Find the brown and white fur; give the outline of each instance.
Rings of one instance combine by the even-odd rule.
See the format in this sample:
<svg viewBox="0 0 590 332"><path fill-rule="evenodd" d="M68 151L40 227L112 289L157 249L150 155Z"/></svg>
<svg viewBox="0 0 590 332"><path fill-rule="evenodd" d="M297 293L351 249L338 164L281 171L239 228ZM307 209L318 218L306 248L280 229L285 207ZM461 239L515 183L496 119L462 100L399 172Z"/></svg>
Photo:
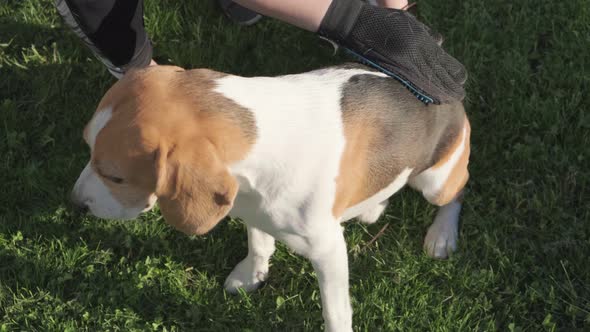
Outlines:
<svg viewBox="0 0 590 332"><path fill-rule="evenodd" d="M348 291L348 261L341 223L355 217L367 223L375 222L383 211L390 196L407 184L421 192L429 202L441 207L426 236L424 248L431 257L444 258L456 247L461 192L468 179L470 126L461 102L445 105L424 105L393 79L362 66L346 65L294 75L246 78L203 69L187 70L176 67L159 66L129 73L106 93L83 134L91 150L91 159L73 188L73 200L98 217L130 219L152 208L157 200L166 222L187 234L204 234L228 214L241 218L248 225L248 256L238 264L224 283L228 291L253 290L267 277L269 260L275 249L275 238L311 260L319 280L326 329L330 331L352 331L352 314Z"/></svg>

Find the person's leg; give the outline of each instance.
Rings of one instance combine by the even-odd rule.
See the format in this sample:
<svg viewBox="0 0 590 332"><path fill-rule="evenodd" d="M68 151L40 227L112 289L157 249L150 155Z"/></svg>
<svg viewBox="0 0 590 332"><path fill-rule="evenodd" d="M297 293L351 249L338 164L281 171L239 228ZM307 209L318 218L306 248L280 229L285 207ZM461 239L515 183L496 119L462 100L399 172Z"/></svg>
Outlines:
<svg viewBox="0 0 590 332"><path fill-rule="evenodd" d="M115 77L120 78L128 68L148 66L152 61L152 47L144 27L143 16L143 0L56 0L55 4L59 13L64 19L66 24L78 35Z"/></svg>
<svg viewBox="0 0 590 332"><path fill-rule="evenodd" d="M321 36L334 42L345 48L366 63L397 79L421 100L427 103L448 103L463 99L465 94L463 86L467 76L466 71L462 64L445 52L430 34L430 29L418 21L415 17L403 10L377 7L358 0L236 0L239 4L265 15L273 17L307 30L316 32Z"/></svg>
<svg viewBox="0 0 590 332"><path fill-rule="evenodd" d="M281 3L274 0L220 0L220 3L234 2L250 9L255 12L282 20L286 22L304 29L315 32L318 28L332 0L312 0L288 1ZM377 4L384 7L402 9L408 5L408 0L378 0Z"/></svg>
<svg viewBox="0 0 590 332"><path fill-rule="evenodd" d="M404 8L408 6L408 1L406 0L378 0L377 3L380 6L389 8L400 9L406 9Z"/></svg>
<svg viewBox="0 0 590 332"><path fill-rule="evenodd" d="M309 31L316 32L330 5L333 0L283 0L279 1L275 0L233 0L237 3L252 10L267 16L273 17L280 20ZM408 5L408 0L377 0L378 5L391 8L401 9Z"/></svg>
<svg viewBox="0 0 590 332"><path fill-rule="evenodd" d="M275 18L306 30L316 32L332 0L233 0L238 4L255 11L263 15Z"/></svg>

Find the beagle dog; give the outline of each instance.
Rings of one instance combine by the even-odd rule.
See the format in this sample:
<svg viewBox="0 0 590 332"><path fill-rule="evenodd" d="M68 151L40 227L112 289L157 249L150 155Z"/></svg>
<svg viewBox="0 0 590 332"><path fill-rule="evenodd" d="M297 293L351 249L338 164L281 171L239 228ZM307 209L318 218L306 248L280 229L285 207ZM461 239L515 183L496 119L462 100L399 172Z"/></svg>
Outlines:
<svg viewBox="0 0 590 332"><path fill-rule="evenodd" d="M103 98L83 134L91 150L91 159L76 182L72 195L73 201L100 218L131 219L152 208L157 201L165 221L186 234L202 234L208 232L228 214L242 219L247 225L248 253L226 279L225 288L230 292L254 290L266 279L277 239L311 261L319 281L324 320L328 331L352 331L352 313L349 296L347 251L341 223L354 218L367 223L375 222L386 207L388 198L407 184L422 193L426 200L441 207L426 236L424 246L428 255L443 259L456 248L461 192L468 179L467 165L470 152L470 125L461 103L427 106L419 101L397 81L361 65L344 65L298 74L274 77L241 77L205 69L187 70L170 66L156 66L130 72L112 86Z"/></svg>

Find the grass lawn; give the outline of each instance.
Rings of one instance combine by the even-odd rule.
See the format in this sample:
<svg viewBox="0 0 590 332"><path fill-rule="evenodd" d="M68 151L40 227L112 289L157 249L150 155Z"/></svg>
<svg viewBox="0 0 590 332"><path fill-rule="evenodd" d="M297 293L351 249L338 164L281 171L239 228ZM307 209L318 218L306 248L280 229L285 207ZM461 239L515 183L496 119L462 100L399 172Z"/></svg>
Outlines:
<svg viewBox="0 0 590 332"><path fill-rule="evenodd" d="M471 181L467 189L458 252L448 261L432 261L422 251L422 240L436 210L410 189L395 195L385 216L371 227L353 223L346 225L355 331L590 331L590 30L590 7L588 0L448 1L422 0L419 5L423 20L446 34L446 48L466 65L470 74L466 107L472 123ZM320 331L322 324L318 284L309 262L280 245L273 259L268 283L258 292L230 296L221 287L226 276L247 251L245 227L237 220L224 222L207 236L190 238L169 228L156 210L132 222L107 221L74 215L68 207L68 194L89 155L80 132L113 79L65 26L54 10L52 0L0 0L0 331L173 331L242 329L246 331ZM331 49L311 34L269 19L246 29L229 23L210 1L150 0L146 2L146 24L155 45L156 61L193 68L201 66L243 75L272 75L300 72L344 61L344 57L331 57ZM370 241L386 223L390 226L375 242Z"/></svg>

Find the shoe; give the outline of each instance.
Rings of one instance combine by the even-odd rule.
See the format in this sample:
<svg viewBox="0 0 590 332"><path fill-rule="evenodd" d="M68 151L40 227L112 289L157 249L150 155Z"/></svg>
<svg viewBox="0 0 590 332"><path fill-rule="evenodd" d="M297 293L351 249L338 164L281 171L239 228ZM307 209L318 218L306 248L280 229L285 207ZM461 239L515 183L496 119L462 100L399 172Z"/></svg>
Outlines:
<svg viewBox="0 0 590 332"><path fill-rule="evenodd" d="M259 21L263 16L230 0L217 0L220 6L225 15L236 23L240 25L248 26L254 24Z"/></svg>

